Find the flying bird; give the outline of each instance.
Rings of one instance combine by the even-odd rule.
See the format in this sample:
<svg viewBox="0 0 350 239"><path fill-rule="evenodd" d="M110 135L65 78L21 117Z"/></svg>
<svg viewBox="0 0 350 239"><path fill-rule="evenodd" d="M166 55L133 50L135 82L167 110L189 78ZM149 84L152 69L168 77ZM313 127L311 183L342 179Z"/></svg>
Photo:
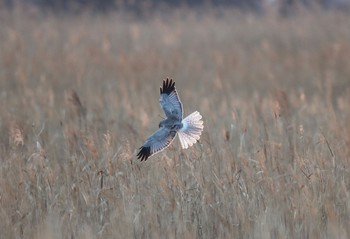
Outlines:
<svg viewBox="0 0 350 239"><path fill-rule="evenodd" d="M182 148L185 149L196 143L199 139L204 127L201 114L197 111L194 112L183 119L183 108L175 87L175 82L171 79L167 79L163 80L163 84L160 88L160 100L159 98L160 105L166 115L166 119L160 121L158 130L148 137L143 145L139 149L137 156L142 161L147 160L151 156L163 150L169 146L178 133Z"/></svg>

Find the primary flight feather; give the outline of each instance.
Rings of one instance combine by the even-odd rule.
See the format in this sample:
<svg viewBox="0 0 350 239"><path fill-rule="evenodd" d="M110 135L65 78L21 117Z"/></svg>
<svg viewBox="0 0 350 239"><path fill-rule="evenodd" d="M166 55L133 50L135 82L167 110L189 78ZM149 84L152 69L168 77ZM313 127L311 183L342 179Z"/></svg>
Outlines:
<svg viewBox="0 0 350 239"><path fill-rule="evenodd" d="M203 130L203 124L202 117L198 111L196 111L183 119L183 108L175 87L175 82L171 79L165 79L162 86L160 89L160 97L159 102L167 118L159 122L159 129L146 139L145 143L140 148L137 157L142 161L146 160L151 156L163 150L169 146L178 133L182 148L185 149L197 142L198 141Z"/></svg>

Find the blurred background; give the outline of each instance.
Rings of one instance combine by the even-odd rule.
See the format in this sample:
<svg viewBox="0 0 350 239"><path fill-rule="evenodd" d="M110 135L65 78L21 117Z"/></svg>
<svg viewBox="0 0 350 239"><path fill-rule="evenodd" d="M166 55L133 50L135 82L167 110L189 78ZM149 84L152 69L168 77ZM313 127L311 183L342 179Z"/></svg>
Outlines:
<svg viewBox="0 0 350 239"><path fill-rule="evenodd" d="M230 0L207 1L67 0L0 0L0 238L318 238L350 238L350 15L349 0ZM136 159L137 150L158 125L164 114L159 106L159 89L163 78L174 78L186 115L197 110L203 115L204 131L198 143L183 151L177 139L165 150L142 163Z"/></svg>
<svg viewBox="0 0 350 239"><path fill-rule="evenodd" d="M144 1L136 0L59 0L1 0L2 5L8 8L12 8L17 5L22 4L38 7L43 10L70 12L75 12L88 9L94 11L100 11L104 12L109 11L121 10L139 14L147 12L166 8L187 7L195 9L197 8L206 7L236 8L240 10L262 14L272 8L276 9L280 14L284 15L290 13L295 8L306 8L318 6L319 7L329 9L340 9L348 11L349 10L350 0L167 0L163 1L155 0L148 0Z"/></svg>

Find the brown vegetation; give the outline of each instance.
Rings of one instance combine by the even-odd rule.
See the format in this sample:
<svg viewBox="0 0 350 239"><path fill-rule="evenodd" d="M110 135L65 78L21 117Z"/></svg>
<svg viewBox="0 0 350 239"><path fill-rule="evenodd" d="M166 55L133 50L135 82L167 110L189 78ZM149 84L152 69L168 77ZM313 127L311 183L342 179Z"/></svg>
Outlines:
<svg viewBox="0 0 350 239"><path fill-rule="evenodd" d="M154 16L142 21L115 14L104 16L39 16L35 12L16 9L12 12L0 12L0 33L0 228L1 238L344 238L350 237L350 20L349 16L327 12L297 15L289 18L281 18L270 15L255 17L228 10L219 17L217 13L195 14L185 11L178 11L165 16ZM141 164L135 157L138 148L152 131L156 129L163 113L158 104L158 88L165 77L175 78L186 114L198 109L203 116L205 128L200 142L188 150L181 150L177 139L170 148Z"/></svg>

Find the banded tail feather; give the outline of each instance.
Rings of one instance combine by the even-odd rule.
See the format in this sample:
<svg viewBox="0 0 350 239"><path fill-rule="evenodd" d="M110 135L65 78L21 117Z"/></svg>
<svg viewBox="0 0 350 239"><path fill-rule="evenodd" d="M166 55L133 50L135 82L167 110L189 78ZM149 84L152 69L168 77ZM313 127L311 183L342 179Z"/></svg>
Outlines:
<svg viewBox="0 0 350 239"><path fill-rule="evenodd" d="M201 114L197 111L196 111L191 114L182 120L183 127L178 131L178 133L181 145L183 149L186 149L196 143L199 139L204 127Z"/></svg>

